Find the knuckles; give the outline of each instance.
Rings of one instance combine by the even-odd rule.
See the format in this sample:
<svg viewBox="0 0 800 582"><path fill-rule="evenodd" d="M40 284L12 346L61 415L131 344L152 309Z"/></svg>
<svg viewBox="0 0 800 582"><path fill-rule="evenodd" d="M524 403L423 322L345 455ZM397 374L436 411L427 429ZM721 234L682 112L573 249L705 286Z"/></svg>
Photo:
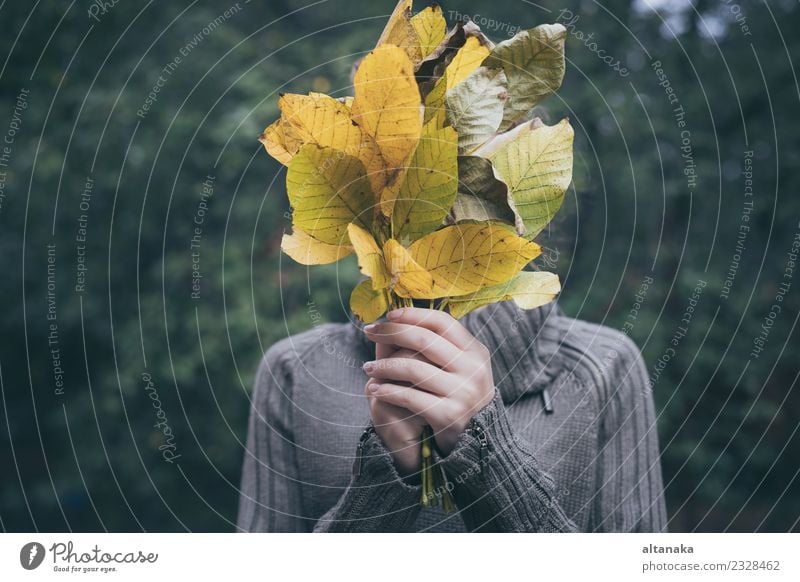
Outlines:
<svg viewBox="0 0 800 582"><path fill-rule="evenodd" d="M472 349L477 357L478 356L482 362L488 362L491 357L491 353L489 349L482 343L476 340L475 341Z"/></svg>
<svg viewBox="0 0 800 582"><path fill-rule="evenodd" d="M393 400L400 406L408 409L411 403L410 398L410 394L408 390L400 390L398 391L393 391Z"/></svg>

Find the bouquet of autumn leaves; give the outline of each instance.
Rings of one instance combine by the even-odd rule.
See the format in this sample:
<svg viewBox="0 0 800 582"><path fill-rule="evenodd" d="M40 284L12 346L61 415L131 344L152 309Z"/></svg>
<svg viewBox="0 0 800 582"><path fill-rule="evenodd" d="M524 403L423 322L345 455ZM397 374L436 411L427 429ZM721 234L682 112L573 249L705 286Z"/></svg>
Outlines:
<svg viewBox="0 0 800 582"><path fill-rule="evenodd" d="M472 23L457 22L449 32L440 7L434 5L412 16L411 0L400 0L374 49L358 64L354 77L354 96L336 98L320 93L280 95L281 117L265 130L260 139L269 154L287 167L286 185L292 212L293 233L283 235L282 250L303 265L332 263L355 252L361 272L368 277L351 292L350 305L354 315L369 324L390 309L423 301L458 318L479 307L503 300L514 300L521 308L535 308L552 300L561 289L557 274L522 269L542 253L540 246L531 240L555 217L571 181L573 131L566 118L552 127L528 116L531 109L558 89L563 78L565 29L560 25L540 25L495 45ZM437 481L431 473L429 433L423 443L423 504Z"/></svg>

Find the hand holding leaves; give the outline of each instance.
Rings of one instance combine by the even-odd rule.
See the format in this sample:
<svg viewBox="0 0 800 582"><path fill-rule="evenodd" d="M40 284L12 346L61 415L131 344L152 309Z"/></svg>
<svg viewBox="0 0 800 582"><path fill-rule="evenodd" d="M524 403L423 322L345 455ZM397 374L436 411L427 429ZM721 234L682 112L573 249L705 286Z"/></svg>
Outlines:
<svg viewBox="0 0 800 582"><path fill-rule="evenodd" d="M388 315L388 322L370 325L365 328L366 336L384 350L389 346L423 356L415 358L395 354L364 364L364 370L371 379L366 386L368 395L380 401L411 412L431 427L439 450L444 456L450 452L472 416L490 402L495 391L489 350L473 337L467 329L449 315L435 310L409 308L392 311Z"/></svg>

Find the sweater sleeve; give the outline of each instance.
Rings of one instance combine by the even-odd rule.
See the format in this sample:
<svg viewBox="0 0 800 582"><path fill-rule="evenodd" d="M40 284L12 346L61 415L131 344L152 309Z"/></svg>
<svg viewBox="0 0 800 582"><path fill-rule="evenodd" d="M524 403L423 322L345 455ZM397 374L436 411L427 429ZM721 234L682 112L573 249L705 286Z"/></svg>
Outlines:
<svg viewBox="0 0 800 582"><path fill-rule="evenodd" d="M237 525L239 530L265 532L354 532L411 531L419 510L420 486L406 482L397 473L389 452L378 436L372 430L361 442L357 460L350 483L336 504L319 519L306 515L303 508L301 483L295 455L296 445L293 432L294 407L292 403L293 382L290 362L278 345L268 350L259 368L255 382L243 468Z"/></svg>
<svg viewBox="0 0 800 582"><path fill-rule="evenodd" d="M255 532L306 532L311 530L313 522L303 518L302 502L298 480L292 427L293 409L291 402L291 380L286 370L280 350L276 346L268 350L261 362L256 376L249 419L247 441L243 466L237 525L239 530Z"/></svg>
<svg viewBox="0 0 800 582"><path fill-rule="evenodd" d="M453 495L468 531L519 532L571 532L577 529L573 522L567 517L556 498L554 482L541 468L528 444L516 435L507 417L499 391L496 390L493 400L474 416L467 429L460 436L453 450L440 461L453 488Z"/></svg>
<svg viewBox="0 0 800 582"><path fill-rule="evenodd" d="M314 532L411 532L419 512L419 502L421 494L421 486L407 481L399 476L389 451L375 432L368 426L359 445L351 482L336 504L317 522Z"/></svg>
<svg viewBox="0 0 800 582"><path fill-rule="evenodd" d="M592 524L595 531L642 532L666 532L667 524L654 401L645 365L638 347L626 336L620 334L620 339L615 345L614 359L616 365L612 366L610 381L610 395L600 411L597 493L594 500Z"/></svg>

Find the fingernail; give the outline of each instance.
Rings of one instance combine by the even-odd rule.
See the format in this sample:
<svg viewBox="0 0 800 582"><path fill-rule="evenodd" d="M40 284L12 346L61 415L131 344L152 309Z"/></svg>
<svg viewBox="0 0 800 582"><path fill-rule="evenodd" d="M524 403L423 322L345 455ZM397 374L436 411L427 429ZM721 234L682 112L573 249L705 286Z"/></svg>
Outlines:
<svg viewBox="0 0 800 582"><path fill-rule="evenodd" d="M379 384L375 382L371 382L369 386L369 391L372 392L377 392L379 388Z"/></svg>
<svg viewBox="0 0 800 582"><path fill-rule="evenodd" d="M400 308L389 312L386 317L391 320L395 320L401 318L404 313L404 308Z"/></svg>
<svg viewBox="0 0 800 582"><path fill-rule="evenodd" d="M362 329L366 332L374 332L377 327L377 325L375 324L371 324L367 325Z"/></svg>
<svg viewBox="0 0 800 582"><path fill-rule="evenodd" d="M374 362L367 362L363 364L362 369L366 372L371 372L375 367L375 366Z"/></svg>

